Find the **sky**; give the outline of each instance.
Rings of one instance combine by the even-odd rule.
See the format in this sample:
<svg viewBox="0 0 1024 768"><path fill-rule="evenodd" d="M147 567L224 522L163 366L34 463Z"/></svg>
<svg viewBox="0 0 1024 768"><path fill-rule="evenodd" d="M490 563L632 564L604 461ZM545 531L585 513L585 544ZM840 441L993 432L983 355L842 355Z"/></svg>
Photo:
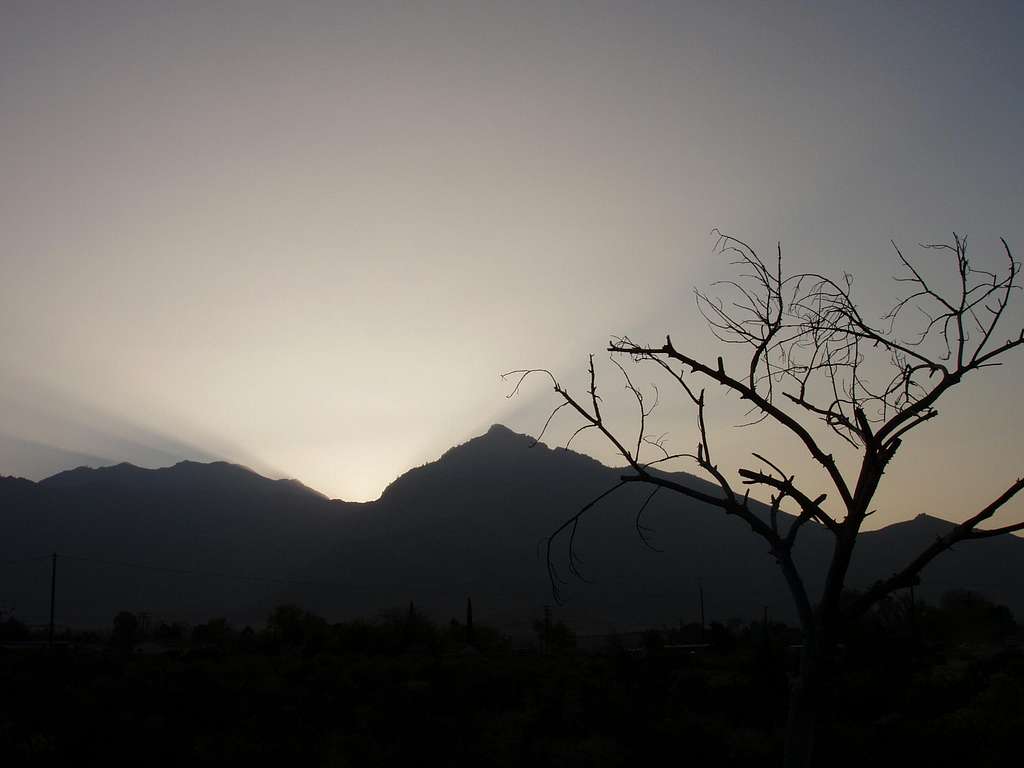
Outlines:
<svg viewBox="0 0 1024 768"><path fill-rule="evenodd" d="M780 242L789 268L853 274L865 307L880 314L897 295L892 239L941 272L935 252L916 252L915 244L969 234L973 258L998 266L1000 237L1024 251L1024 53L1024 14L1017 3L356 2L3 2L0 15L0 472L38 479L68 467L126 461L158 467L183 459L226 459L351 500L375 499L393 478L498 423L535 435L556 399L538 379L511 400L500 372L545 366L576 391L585 385L587 353L597 354L610 415L628 433L633 412L602 351L612 333L660 343L669 332L677 346L713 360L719 351L695 309L692 292L730 274L714 250L716 226L771 253ZM903 449L881 491L876 526L924 512L960 520L1021 475L1020 359L979 376ZM737 429L736 403L715 393L708 415L722 466L749 463L750 450L767 450L811 486L822 483L792 440L763 428ZM689 449L695 440L692 411L664 387L661 420L674 445ZM614 464L606 445L586 439L577 447ZM566 440L575 426L568 418L552 424L551 441Z"/></svg>

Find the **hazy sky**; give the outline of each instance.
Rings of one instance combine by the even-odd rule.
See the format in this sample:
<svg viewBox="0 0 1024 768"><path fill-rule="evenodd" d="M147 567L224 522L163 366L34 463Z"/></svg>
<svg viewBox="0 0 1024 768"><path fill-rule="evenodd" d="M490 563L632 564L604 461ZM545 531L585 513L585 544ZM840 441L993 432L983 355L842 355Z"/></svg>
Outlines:
<svg viewBox="0 0 1024 768"><path fill-rule="evenodd" d="M601 351L611 332L659 342L669 330L678 346L715 355L690 291L728 273L712 253L716 226L770 251L780 239L792 268L852 272L868 307L895 297L890 237L908 247L968 232L976 259L998 258L998 235L1024 253L1024 53L1024 20L1017 3L369 2L1 2L0 7L0 473L38 478L69 466L128 460L154 467L185 458L228 458L350 500L375 498L393 477L499 422L536 434L553 395L539 382L512 401L497 374L510 368L545 365L579 388L588 351ZM879 524L924 511L959 518L1023 473L1019 362L987 373L903 450L880 499ZM726 402L711 411L723 463L768 444L798 475L805 470L792 444L772 433L732 429L734 405ZM665 427L682 447L694 442L690 412L665 407ZM572 424L557 421L552 437L567 438ZM608 461L599 443L579 446ZM620 387L606 369L608 398Z"/></svg>

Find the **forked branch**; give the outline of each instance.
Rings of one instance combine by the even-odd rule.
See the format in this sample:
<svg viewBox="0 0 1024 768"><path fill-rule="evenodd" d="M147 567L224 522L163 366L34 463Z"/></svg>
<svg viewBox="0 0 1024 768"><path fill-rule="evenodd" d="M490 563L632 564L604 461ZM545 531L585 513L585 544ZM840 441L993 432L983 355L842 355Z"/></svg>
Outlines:
<svg viewBox="0 0 1024 768"><path fill-rule="evenodd" d="M888 578L877 582L854 602L848 609L848 618L854 618L862 614L878 601L897 590L911 587L918 583L921 571L940 554L962 541L988 538L1024 530L1024 522L1004 526L994 529L980 529L976 527L993 516L1024 488L1024 478L1019 478L998 497L973 516L955 526L947 533L939 537L914 558L908 565Z"/></svg>
<svg viewBox="0 0 1024 768"><path fill-rule="evenodd" d="M937 417L939 400L976 370L1001 364L1004 356L1024 344L1024 328L998 343L1014 292L1019 290L1020 267L1004 239L1005 269L978 269L969 259L966 239L954 234L952 243L925 245L924 249L952 256L956 273L949 291L893 243L902 272L894 279L907 290L877 324L867 321L854 299L852 276L835 279L813 272L784 274L781 246L771 261L764 261L748 243L716 231L718 252L730 258L738 277L716 283L716 295L696 290L697 306L716 338L724 343L748 347L749 357L737 372L728 371L723 357L705 362L677 348L669 335L661 346L634 343L628 336L611 338L607 350L637 408L637 431L621 439L605 420L593 355L589 358L587 396L577 399L546 369L521 369L504 375L515 379L512 397L534 373L546 377L559 398L536 439L540 440L561 411L574 413L580 421L565 447L586 430L598 431L624 460L628 471L614 488L590 502L552 534L548 542L549 568L553 586L561 582L550 560L551 544L561 534L569 535L569 570L579 576L574 538L581 516L613 491L633 482L653 486L633 521L640 537L649 545L642 517L655 493L664 488L736 516L767 543L786 576L805 627L809 626L810 604L791 554L800 531L815 521L836 537L819 618L825 624L833 621L857 537L885 469L911 431ZM755 453L763 468L736 468L743 486L767 489L770 501L766 518L751 505L748 491L739 494L713 456L707 421L707 400L701 380L712 382L750 404L751 423L770 421L795 437L809 456L826 471L844 514L830 513L824 506L827 494L809 495L772 460ZM637 364L654 363L695 408L696 443L692 451L671 451L664 436L650 431L661 393L655 386L649 395L637 385L622 356ZM862 610L893 590L909 585L932 559L957 542L1024 530L1024 523L985 529L978 528L1023 487L1020 480L992 504L936 541L903 569L864 594L854 610ZM687 486L659 469L678 458L691 460L718 485L718 494ZM858 472L847 477L815 428L823 426L862 454ZM786 530L779 530L782 505L791 500L799 510Z"/></svg>

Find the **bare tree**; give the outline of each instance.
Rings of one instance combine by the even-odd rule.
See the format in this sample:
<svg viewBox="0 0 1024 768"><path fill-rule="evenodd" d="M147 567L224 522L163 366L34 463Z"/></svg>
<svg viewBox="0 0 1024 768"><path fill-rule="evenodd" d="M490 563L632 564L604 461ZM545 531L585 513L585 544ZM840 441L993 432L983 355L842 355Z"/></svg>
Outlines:
<svg viewBox="0 0 1024 768"><path fill-rule="evenodd" d="M510 398L534 374L548 377L559 399L544 425L539 440L560 410L567 409L580 421L569 442L586 429L600 433L625 460L628 469L615 484L564 522L548 539L548 569L556 596L560 579L552 558L552 543L563 534L569 538L569 570L579 576L573 542L583 516L597 503L625 485L641 483L653 489L637 515L637 533L646 534L639 518L653 494L667 489L738 518L768 545L794 601L803 636L800 670L791 687L785 746L786 766L806 766L811 763L823 674L844 627L894 591L916 584L923 567L956 543L1024 530L1024 523L980 528L1024 487L1024 477L1016 480L990 503L928 545L902 569L873 585L852 601L841 601L855 545L887 465L916 428L937 416L939 399L977 371L999 365L1007 353L1024 344L1024 329L1008 337L1001 334L1021 270L1004 239L1005 268L991 272L977 267L968 260L966 238L921 247L948 256L956 271L946 275L953 288L943 290L893 243L901 271L895 280L905 288L899 302L877 322L867 321L854 301L850 274L836 280L813 272L785 275L780 247L769 262L745 242L717 231L716 251L731 258L739 276L716 285L716 294L695 290L697 306L718 340L750 350L742 370L728 371L722 357L710 364L679 350L668 336L662 346L641 345L626 337L613 337L607 349L638 409L638 429L628 440L610 428L603 415L592 354L586 397L574 397L547 369L522 369L504 374L515 383ZM709 382L735 394L750 405L750 424L768 420L792 435L827 476L828 492L808 491L769 457L754 452L752 466L736 467L735 479L716 463L707 425L705 384ZM656 366L693 406L696 416L696 447L692 452L672 453L650 427L659 391L647 396L635 383L620 360ZM792 555L799 535L806 525L821 525L835 541L821 594L813 598ZM658 470L677 460L691 460L719 486L718 494L693 488ZM857 449L856 468L845 472L826 445L829 434ZM770 498L767 514L749 500L750 488L763 490ZM796 510L794 516L780 515L783 505Z"/></svg>

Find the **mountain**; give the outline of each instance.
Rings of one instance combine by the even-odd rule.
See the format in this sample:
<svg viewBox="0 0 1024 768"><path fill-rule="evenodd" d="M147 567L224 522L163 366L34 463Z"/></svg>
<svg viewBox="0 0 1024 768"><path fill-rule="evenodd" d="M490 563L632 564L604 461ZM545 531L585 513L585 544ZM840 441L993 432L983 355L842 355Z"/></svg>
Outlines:
<svg viewBox="0 0 1024 768"><path fill-rule="evenodd" d="M194 620L208 615L243 615L248 618L267 607L269 579L292 579L308 570L308 564L326 552L348 510L361 506L332 501L296 482L269 480L237 464L182 462L166 469L149 470L125 464L97 469L77 468L36 483L6 478L0 481L0 560L17 560L57 551L60 614L68 623L107 624L113 605ZM38 560L0 569L0 610L13 609L31 621L43 618L48 610L49 563ZM214 574L251 574L261 579L228 579ZM140 564L160 566L160 570L127 567Z"/></svg>
<svg viewBox="0 0 1024 768"><path fill-rule="evenodd" d="M407 605L410 600L440 621L461 614L466 596L472 596L478 619L521 634L552 600L544 548L547 535L593 497L614 485L620 472L586 456L545 446L497 424L484 434L401 476L373 503L336 502L294 481L270 480L236 464L183 462L157 471L128 465L66 471L39 482L0 477L0 562L0 589L0 611L13 609L28 622L43 622L49 607L50 552L58 552L57 617L62 623L106 625L117 610L147 611L157 618L192 621L223 615L236 622L261 622L275 603L295 600L331 618L373 615ZM568 577L558 614L582 630L597 632L694 620L699 583L703 588L708 619L750 618L766 607L773 616L792 620L793 613L780 575L764 544L740 522L697 502L662 491L643 513L653 551L638 537L634 518L649 491L628 485L589 511L577 530L576 547L587 582ZM1024 540L1006 537L967 543L940 557L925 573L920 594L929 600L954 587L980 590L1024 616ZM863 535L851 572L851 584L863 586L891 572L952 524L922 514L911 520ZM829 557L830 536L815 524L804 530L797 557L808 575L808 588L818 589ZM567 550L564 536L551 553L560 573L566 576ZM709 482L680 474L676 478L714 492Z"/></svg>

